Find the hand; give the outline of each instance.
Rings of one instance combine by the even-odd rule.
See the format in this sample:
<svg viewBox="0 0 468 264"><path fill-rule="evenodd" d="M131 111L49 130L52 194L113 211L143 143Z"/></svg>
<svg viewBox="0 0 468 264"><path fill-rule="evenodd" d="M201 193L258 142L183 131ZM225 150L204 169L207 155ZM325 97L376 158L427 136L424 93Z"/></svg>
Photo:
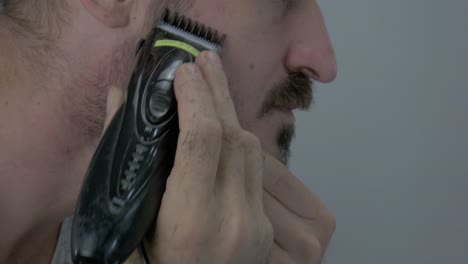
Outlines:
<svg viewBox="0 0 468 264"><path fill-rule="evenodd" d="M194 64L183 65L177 73L175 83L175 92L178 102L180 132L174 166L168 181L156 224L154 237L145 245L152 264L197 263L267 263L273 242L273 232L271 224L263 210L263 156L260 143L257 138L240 127L223 70L218 56L210 52L203 52Z"/></svg>
<svg viewBox="0 0 468 264"><path fill-rule="evenodd" d="M328 211L319 199L302 183L281 163L267 154L265 162L264 192L264 205L267 215L271 221L274 229L274 244L270 258L270 264L285 264L300 263L317 264L321 262L335 228L336 223L334 218Z"/></svg>

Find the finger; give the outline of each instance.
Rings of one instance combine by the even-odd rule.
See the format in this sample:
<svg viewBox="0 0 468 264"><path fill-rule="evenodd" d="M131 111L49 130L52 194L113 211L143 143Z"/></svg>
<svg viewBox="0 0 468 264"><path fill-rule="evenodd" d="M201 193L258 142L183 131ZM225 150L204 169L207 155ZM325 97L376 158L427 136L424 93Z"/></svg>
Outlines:
<svg viewBox="0 0 468 264"><path fill-rule="evenodd" d="M324 253L320 242L313 232L297 217L285 208L273 197L266 192L264 195L264 203L265 211L273 226L276 243L290 255L295 262L300 263L304 263L304 259L310 261L309 263L318 263L322 257L323 253Z"/></svg>
<svg viewBox="0 0 468 264"><path fill-rule="evenodd" d="M216 184L222 194L227 196L227 201L231 201L237 204L241 203L245 205L246 199L246 189L244 156L244 151L240 143L236 143L234 139L226 139L225 135L223 135L221 154L219 162L218 173L216 181Z"/></svg>
<svg viewBox="0 0 468 264"><path fill-rule="evenodd" d="M258 213L262 215L264 214L263 201L263 179L264 161L264 157L263 153L261 149L261 144L258 138L252 134L248 135L243 143L244 144L245 156L244 160L245 164L245 176L246 180L245 184L247 199L249 200L252 207L253 211Z"/></svg>
<svg viewBox="0 0 468 264"><path fill-rule="evenodd" d="M212 193L220 155L222 136L222 130L215 111L210 90L203 78L201 73L199 67L194 64L184 64L177 72L174 86L175 90L175 94L178 102L179 126L180 131L177 148L173 172L168 183L168 188L173 186L179 188L190 197L207 195Z"/></svg>
<svg viewBox="0 0 468 264"><path fill-rule="evenodd" d="M327 211L325 206L320 199L303 184L296 176L292 174L290 170L279 161L268 154L265 154L265 159L264 186L267 191L287 208L299 217L306 219L312 220L322 217L322 212Z"/></svg>
<svg viewBox="0 0 468 264"><path fill-rule="evenodd" d="M225 74L223 70L222 63L217 53L213 51L205 51L200 54L196 61L196 62L200 67L205 78L211 89L212 95L213 93L214 104L221 122L227 126L240 127L239 122L231 95L229 90L229 86Z"/></svg>
<svg viewBox="0 0 468 264"><path fill-rule="evenodd" d="M110 86L108 89L107 101L106 106L106 117L105 117L103 133L107 128L118 110L122 105L124 100L123 98L124 98L122 89L120 89L114 86Z"/></svg>
<svg viewBox="0 0 468 264"><path fill-rule="evenodd" d="M244 151L242 142L247 140L245 133L240 127L239 123L229 91L228 84L218 55L214 52L210 51L206 51L201 53L196 62L200 67L204 77L210 89L213 96L213 101L215 109L223 130L223 138L221 156L217 181L219 186L224 193L236 198L245 197L245 186Z"/></svg>
<svg viewBox="0 0 468 264"><path fill-rule="evenodd" d="M273 246L272 251L270 255L270 259L268 263L271 264L293 264L295 263L287 253L284 249L283 249L275 242Z"/></svg>
<svg viewBox="0 0 468 264"><path fill-rule="evenodd" d="M326 249L335 230L336 224L334 217L330 213L321 200L312 192L294 175L281 162L266 153L265 162L264 189L289 211L298 217L304 222L314 229L324 249Z"/></svg>

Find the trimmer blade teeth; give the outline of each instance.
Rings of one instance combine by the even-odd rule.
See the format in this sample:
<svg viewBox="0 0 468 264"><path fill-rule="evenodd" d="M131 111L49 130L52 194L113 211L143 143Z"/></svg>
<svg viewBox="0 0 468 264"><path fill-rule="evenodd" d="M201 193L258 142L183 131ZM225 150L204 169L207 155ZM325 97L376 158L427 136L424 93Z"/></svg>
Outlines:
<svg viewBox="0 0 468 264"><path fill-rule="evenodd" d="M181 26L184 20L184 17L178 17L177 20L177 27L181 28Z"/></svg>
<svg viewBox="0 0 468 264"><path fill-rule="evenodd" d="M162 19L160 20L164 21L168 21L169 19L170 13L168 9L166 9L163 14L162 17Z"/></svg>
<svg viewBox="0 0 468 264"><path fill-rule="evenodd" d="M166 9L161 19L161 23L174 27L182 32L186 34L192 35L193 37L198 38L202 41L205 41L213 45L217 46L221 48L223 44L225 38L225 34L220 35L217 31L198 22L177 13L172 14L168 9Z"/></svg>
<svg viewBox="0 0 468 264"><path fill-rule="evenodd" d="M211 43L212 42L216 39L218 35L218 31L216 30L215 30L212 35L210 39Z"/></svg>
<svg viewBox="0 0 468 264"><path fill-rule="evenodd" d="M203 35L204 30L205 32L205 26L203 25L201 25L197 33L198 36L204 38Z"/></svg>
<svg viewBox="0 0 468 264"><path fill-rule="evenodd" d="M185 22L185 23L184 27L183 27L185 31L187 31L192 23L191 19L187 19Z"/></svg>
<svg viewBox="0 0 468 264"><path fill-rule="evenodd" d="M188 31L192 33L194 32L194 31L197 27L198 26L196 22L192 22L192 25L190 26Z"/></svg>

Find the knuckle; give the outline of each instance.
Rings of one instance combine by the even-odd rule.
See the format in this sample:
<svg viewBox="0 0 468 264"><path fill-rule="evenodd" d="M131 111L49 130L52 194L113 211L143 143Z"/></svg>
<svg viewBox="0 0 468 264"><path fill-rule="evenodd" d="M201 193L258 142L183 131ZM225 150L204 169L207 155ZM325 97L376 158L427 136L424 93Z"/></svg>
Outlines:
<svg viewBox="0 0 468 264"><path fill-rule="evenodd" d="M170 239L171 241L180 247L188 247L199 244L201 240L202 241L205 240L207 236L206 234L207 230L207 228L203 227L194 228L194 226L191 226L191 228L184 228L181 226L177 227L179 228L174 228L171 233L172 233Z"/></svg>
<svg viewBox="0 0 468 264"><path fill-rule="evenodd" d="M274 240L274 231L273 226L270 221L268 217L264 214L261 214L256 216L256 223L253 236L255 240L253 242L257 248L260 248L266 250L264 251L269 251L271 248L273 244Z"/></svg>
<svg viewBox="0 0 468 264"><path fill-rule="evenodd" d="M186 126L180 128L180 137L183 143L181 144L190 146L202 144L209 142L216 142L221 140L222 134L222 128L220 123L216 120L204 117L194 117L191 122L191 123Z"/></svg>
<svg viewBox="0 0 468 264"><path fill-rule="evenodd" d="M249 227L247 221L243 215L235 215L237 216L233 216L229 217L229 228L229 232L227 236L227 244L232 250L236 250L242 248L242 246L246 244L245 243L249 241L250 237L249 231Z"/></svg>
<svg viewBox="0 0 468 264"><path fill-rule="evenodd" d="M239 141L240 138L242 133L242 129L239 126L227 123L224 123L223 125L224 131L224 135L227 139L231 139L237 141Z"/></svg>
<svg viewBox="0 0 468 264"><path fill-rule="evenodd" d="M201 78L195 78L192 72L194 71L189 68L198 67L194 65L192 67L186 64L183 64L176 72L174 85L176 91L188 91L193 90L193 87L198 87L205 84L205 81Z"/></svg>
<svg viewBox="0 0 468 264"><path fill-rule="evenodd" d="M330 212L328 210L324 213L323 220L324 229L328 237L331 237L334 233L336 230L336 225L337 225L335 216Z"/></svg>
<svg viewBox="0 0 468 264"><path fill-rule="evenodd" d="M209 56L209 51L204 51L200 53L196 60L196 63L202 67L204 67L208 65L210 65L210 60L208 54Z"/></svg>
<svg viewBox="0 0 468 264"><path fill-rule="evenodd" d="M254 216L249 214L248 211L242 210L244 211L235 210L234 214L228 215L224 221L225 222L225 229L228 233L224 236L223 243L225 250L231 253L248 250L255 248L258 254L264 255L271 251L274 241L274 233L272 224L266 216L260 217L255 222Z"/></svg>
<svg viewBox="0 0 468 264"><path fill-rule="evenodd" d="M298 239L300 239L299 241L297 250L299 251L306 263L320 263L322 256L323 249L321 244L320 242L315 236L311 235L304 235Z"/></svg>
<svg viewBox="0 0 468 264"><path fill-rule="evenodd" d="M260 223L261 231L261 241L267 245L271 245L273 243L274 237L274 231L273 226L269 219L265 216L263 216L263 221L262 219Z"/></svg>
<svg viewBox="0 0 468 264"><path fill-rule="evenodd" d="M223 134L223 139L225 143L233 149L240 151L246 155L248 155L256 159L262 159L261 153L261 144L259 139L253 134L249 132L244 130L239 126L235 125L231 125L227 126L225 124Z"/></svg>
<svg viewBox="0 0 468 264"><path fill-rule="evenodd" d="M261 143L257 136L256 136L250 132L243 130L241 130L238 135L237 139L239 146L243 149L244 153L250 157L255 159L257 163L258 162L263 159L262 158Z"/></svg>
<svg viewBox="0 0 468 264"><path fill-rule="evenodd" d="M265 216L259 218L255 221L254 215L249 213L248 211L239 209L234 212L236 213L229 217L229 228L230 232L229 234L230 240L229 238L230 243L233 248L237 248L246 245L246 243L250 244L259 245L264 245L268 243L273 241L274 237L273 232L273 227L269 219Z"/></svg>
<svg viewBox="0 0 468 264"><path fill-rule="evenodd" d="M221 138L222 136L223 130L221 124L218 120L207 118L199 118L198 120L194 120L194 122L196 122L195 126L197 130L201 136L210 139L214 139Z"/></svg>
<svg viewBox="0 0 468 264"><path fill-rule="evenodd" d="M246 150L247 150L250 152L256 152L260 153L261 147L261 143L258 137L252 133L247 131L243 131L240 136L242 144Z"/></svg>

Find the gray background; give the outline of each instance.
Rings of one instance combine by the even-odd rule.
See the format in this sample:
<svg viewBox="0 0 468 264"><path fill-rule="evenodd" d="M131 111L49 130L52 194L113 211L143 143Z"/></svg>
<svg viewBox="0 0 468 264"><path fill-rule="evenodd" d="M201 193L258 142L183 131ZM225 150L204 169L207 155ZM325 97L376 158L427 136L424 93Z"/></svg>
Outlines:
<svg viewBox="0 0 468 264"><path fill-rule="evenodd" d="M352 0L320 0L321 5L336 49L340 75L335 83L317 86L316 103L311 113L298 113L297 140L293 147L292 169L315 191L319 194L337 218L337 230L324 263L377 264L413 263L418 264L468 264L468 84L468 1L464 0Z"/></svg>

